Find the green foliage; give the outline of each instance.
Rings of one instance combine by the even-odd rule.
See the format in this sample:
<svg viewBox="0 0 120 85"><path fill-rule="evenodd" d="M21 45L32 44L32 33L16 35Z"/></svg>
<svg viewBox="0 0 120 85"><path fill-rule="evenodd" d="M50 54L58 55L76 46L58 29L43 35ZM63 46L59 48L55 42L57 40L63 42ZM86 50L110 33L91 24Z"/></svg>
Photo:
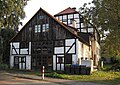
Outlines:
<svg viewBox="0 0 120 85"><path fill-rule="evenodd" d="M102 56L108 56L112 57L113 56L117 58L118 60L120 57L120 0L93 0L91 3L87 4L85 3L83 7L80 8L80 10L81 14L97 27L98 27L102 35L102 42L101 44ZM109 32L107 33L107 35L105 31Z"/></svg>
<svg viewBox="0 0 120 85"><path fill-rule="evenodd" d="M0 64L0 69L3 70L7 70L8 69L8 65L6 64Z"/></svg>
<svg viewBox="0 0 120 85"><path fill-rule="evenodd" d="M120 81L120 72L108 71L97 71L95 72L94 72L90 75L76 75L62 74L55 72L53 72L45 73L45 77L59 78L64 79L75 80L83 82L90 82L101 83L107 85L119 85L120 83L119 79ZM35 72L37 71L25 71L21 70L23 71L17 70L6 70L9 72L19 74L20 73L21 74L25 74L34 75L41 76L42 74L42 72L41 71L37 72L39 71ZM104 68L108 69L109 67L110 69L111 65L107 65L106 67L106 64Z"/></svg>
<svg viewBox="0 0 120 85"><path fill-rule="evenodd" d="M15 35L15 31L12 29L0 29L0 39L1 37L0 41L1 39L0 43L1 41L0 46L1 46L0 49L0 54L1 52L0 58L2 63L9 64L9 48L10 50L9 43L10 39Z"/></svg>
<svg viewBox="0 0 120 85"><path fill-rule="evenodd" d="M0 0L0 28L4 27L5 28L13 28L17 31L18 26L21 22L19 21L25 17L24 7L26 6L28 0Z"/></svg>
<svg viewBox="0 0 120 85"><path fill-rule="evenodd" d="M53 73L48 73L44 75L50 77L55 78L63 78L63 76L62 75L57 73L58 72L51 72Z"/></svg>

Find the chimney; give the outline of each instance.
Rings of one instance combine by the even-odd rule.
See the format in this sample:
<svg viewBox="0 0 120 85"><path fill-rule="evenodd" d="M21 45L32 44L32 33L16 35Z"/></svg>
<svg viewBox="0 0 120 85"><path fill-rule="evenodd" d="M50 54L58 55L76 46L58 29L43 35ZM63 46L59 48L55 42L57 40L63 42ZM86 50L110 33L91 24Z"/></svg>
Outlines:
<svg viewBox="0 0 120 85"><path fill-rule="evenodd" d="M76 11L76 7L71 8L75 11Z"/></svg>

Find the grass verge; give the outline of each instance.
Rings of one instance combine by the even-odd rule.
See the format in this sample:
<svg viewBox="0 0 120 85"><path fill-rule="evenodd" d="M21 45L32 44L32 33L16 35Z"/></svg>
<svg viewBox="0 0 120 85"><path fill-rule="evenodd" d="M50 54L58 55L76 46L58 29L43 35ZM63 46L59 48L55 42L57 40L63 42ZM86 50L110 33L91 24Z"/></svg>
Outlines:
<svg viewBox="0 0 120 85"><path fill-rule="evenodd" d="M92 82L108 85L119 85L120 83L119 79L120 81L120 72L106 71L98 71L94 72L90 75L75 75L65 74L54 72L50 72L52 71L48 72L45 72L45 76L47 77L58 78L64 79L75 80L83 82ZM14 70L10 70L8 71L14 73L24 74L35 75L40 76L43 74L39 71L26 71Z"/></svg>

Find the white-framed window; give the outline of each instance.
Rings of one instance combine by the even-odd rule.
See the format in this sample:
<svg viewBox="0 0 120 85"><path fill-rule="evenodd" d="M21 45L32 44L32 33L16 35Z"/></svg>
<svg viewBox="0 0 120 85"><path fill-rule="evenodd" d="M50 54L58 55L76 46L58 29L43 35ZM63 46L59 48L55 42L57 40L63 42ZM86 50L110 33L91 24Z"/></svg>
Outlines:
<svg viewBox="0 0 120 85"><path fill-rule="evenodd" d="M93 28L91 27L92 28L88 28L88 32L93 33Z"/></svg>
<svg viewBox="0 0 120 85"><path fill-rule="evenodd" d="M86 28L82 28L84 29L81 29L81 32L87 32Z"/></svg>
<svg viewBox="0 0 120 85"><path fill-rule="evenodd" d="M72 19L73 18L73 14L69 14L68 17L68 19Z"/></svg>
<svg viewBox="0 0 120 85"><path fill-rule="evenodd" d="M79 14L74 14L74 18L78 18L79 20Z"/></svg>
<svg viewBox="0 0 120 85"><path fill-rule="evenodd" d="M76 28L80 28L80 24L76 24Z"/></svg>
<svg viewBox="0 0 120 85"><path fill-rule="evenodd" d="M42 27L42 31L45 32L49 31L49 24L43 24Z"/></svg>
<svg viewBox="0 0 120 85"><path fill-rule="evenodd" d="M80 24L80 20L78 19L74 19L78 25L79 22Z"/></svg>
<svg viewBox="0 0 120 85"><path fill-rule="evenodd" d="M35 33L41 32L41 25L35 25Z"/></svg>
<svg viewBox="0 0 120 85"><path fill-rule="evenodd" d="M63 19L67 19L67 15L63 15Z"/></svg>
<svg viewBox="0 0 120 85"><path fill-rule="evenodd" d="M63 21L62 20L62 16L59 16L59 20Z"/></svg>

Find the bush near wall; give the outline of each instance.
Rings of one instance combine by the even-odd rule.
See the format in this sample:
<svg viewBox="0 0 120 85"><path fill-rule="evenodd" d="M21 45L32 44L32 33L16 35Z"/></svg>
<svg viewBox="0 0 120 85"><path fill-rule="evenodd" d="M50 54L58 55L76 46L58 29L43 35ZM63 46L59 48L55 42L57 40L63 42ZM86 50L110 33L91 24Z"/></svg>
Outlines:
<svg viewBox="0 0 120 85"><path fill-rule="evenodd" d="M6 64L0 64L0 70L4 70L8 69L8 65Z"/></svg>

